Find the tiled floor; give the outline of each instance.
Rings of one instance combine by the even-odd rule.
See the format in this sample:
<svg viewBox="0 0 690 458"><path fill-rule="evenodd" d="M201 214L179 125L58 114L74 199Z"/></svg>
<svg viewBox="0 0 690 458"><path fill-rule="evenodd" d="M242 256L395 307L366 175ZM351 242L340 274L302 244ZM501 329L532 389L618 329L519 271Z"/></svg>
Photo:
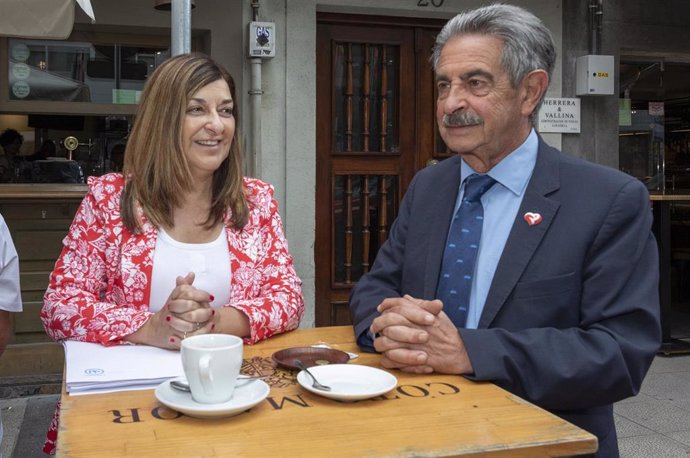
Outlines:
<svg viewBox="0 0 690 458"><path fill-rule="evenodd" d="M643 383L640 393L636 396L617 403L614 408L621 457L630 458L658 458L690 457L690 355L666 357L660 356L656 357ZM675 311L673 318L673 337L690 342L690 306L683 308L689 311Z"/></svg>
<svg viewBox="0 0 690 458"><path fill-rule="evenodd" d="M690 355L668 357L657 356L645 379L640 393L636 396L617 403L614 408L621 458L661 458L690 457ZM40 451L47 425L52 415L57 395L40 395L11 399L0 399L0 407L5 428L5 435L0 452L0 457L17 458L46 457ZM690 341L690 312L674 314L674 337Z"/></svg>
<svg viewBox="0 0 690 458"><path fill-rule="evenodd" d="M665 458L690 456L690 355L685 356L657 357L645 379L640 393L636 396L617 403L614 407L615 417L619 440L619 446L622 457L639 458L661 457Z"/></svg>

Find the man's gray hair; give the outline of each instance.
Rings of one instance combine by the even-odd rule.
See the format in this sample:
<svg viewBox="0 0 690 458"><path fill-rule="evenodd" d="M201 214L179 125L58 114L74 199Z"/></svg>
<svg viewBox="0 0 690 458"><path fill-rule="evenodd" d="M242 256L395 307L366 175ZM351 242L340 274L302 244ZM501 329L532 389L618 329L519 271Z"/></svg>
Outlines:
<svg viewBox="0 0 690 458"><path fill-rule="evenodd" d="M547 72L550 80L556 58L555 46L549 30L540 19L530 12L517 6L501 4L494 4L457 15L446 24L438 35L433 50L431 60L433 67L437 69L441 52L446 43L453 37L470 34L494 36L502 40L504 44L501 59L502 68L506 71L513 87L516 88L525 76L533 70L542 69Z"/></svg>

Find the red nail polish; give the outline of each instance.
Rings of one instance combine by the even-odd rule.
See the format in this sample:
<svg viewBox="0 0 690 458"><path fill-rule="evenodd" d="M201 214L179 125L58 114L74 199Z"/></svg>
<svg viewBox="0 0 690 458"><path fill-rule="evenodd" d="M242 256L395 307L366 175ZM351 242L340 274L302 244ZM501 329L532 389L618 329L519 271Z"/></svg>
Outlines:
<svg viewBox="0 0 690 458"><path fill-rule="evenodd" d="M170 340L169 338L170 343L174 343L175 341L175 339L171 337Z"/></svg>
<svg viewBox="0 0 690 458"><path fill-rule="evenodd" d="M212 310L212 316L214 316L216 312L214 311L216 310Z"/></svg>
<svg viewBox="0 0 690 458"><path fill-rule="evenodd" d="M212 295L210 295L210 301L214 301L214 296Z"/></svg>
<svg viewBox="0 0 690 458"><path fill-rule="evenodd" d="M171 317L170 316L166 316L166 321L170 321L171 319Z"/></svg>
<svg viewBox="0 0 690 458"><path fill-rule="evenodd" d="M211 329L212 331L215 327L215 324L212 324Z"/></svg>

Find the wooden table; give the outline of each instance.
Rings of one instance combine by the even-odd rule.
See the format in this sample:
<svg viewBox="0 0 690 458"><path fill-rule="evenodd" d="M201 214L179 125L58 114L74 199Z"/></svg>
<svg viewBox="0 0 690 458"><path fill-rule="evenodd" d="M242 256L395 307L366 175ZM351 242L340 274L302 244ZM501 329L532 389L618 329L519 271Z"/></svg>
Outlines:
<svg viewBox="0 0 690 458"><path fill-rule="evenodd" d="M391 372L398 378L398 388L375 399L349 403L335 401L312 394L295 383L295 373L274 368L270 355L277 350L293 346L307 346L322 342L341 350L358 352L360 357L350 362L378 367L379 355L360 353L354 342L352 328L348 326L298 330L275 337L251 347L245 346L244 373L274 374L266 380L272 388L269 397L251 410L237 416L222 419L202 420L181 415L160 405L150 390L79 396L69 396L63 391L57 455L63 457L114 456L193 456L197 457L286 456L351 457L472 456L494 454L502 456L558 456L591 453L598 449L595 436L489 383L474 383L459 376L443 375L407 375L398 371Z"/></svg>
<svg viewBox="0 0 690 458"><path fill-rule="evenodd" d="M660 278L659 284L660 307L662 334L662 343L659 353L665 356L690 353L690 343L677 339L672 338L671 320L672 316L671 283L670 274L671 260L671 202L690 202L690 195L680 194L650 194L650 199L653 203L654 219L653 228L659 249Z"/></svg>

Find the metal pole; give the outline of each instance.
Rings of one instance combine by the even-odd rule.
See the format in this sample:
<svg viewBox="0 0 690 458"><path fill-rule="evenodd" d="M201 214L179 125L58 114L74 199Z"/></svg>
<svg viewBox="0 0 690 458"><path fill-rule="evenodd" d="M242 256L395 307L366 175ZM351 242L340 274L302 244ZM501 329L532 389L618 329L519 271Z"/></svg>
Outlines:
<svg viewBox="0 0 690 458"><path fill-rule="evenodd" d="M249 92L250 97L251 117L251 121L249 157L247 163L247 172L249 176L260 178L262 174L261 113L262 99L263 90L262 87L262 58L250 58L250 88ZM252 10L252 21L258 21L259 5L259 0L252 0L251 4Z"/></svg>
<svg viewBox="0 0 690 458"><path fill-rule="evenodd" d="M250 58L251 66L250 81L251 86L249 92L250 96L251 116L251 148L252 156L248 165L250 166L248 171L251 176L259 178L262 176L261 125L261 114L262 96L263 92L262 87L262 58Z"/></svg>
<svg viewBox="0 0 690 458"><path fill-rule="evenodd" d="M171 55L174 56L191 52L191 0L172 0L171 7Z"/></svg>
<svg viewBox="0 0 690 458"><path fill-rule="evenodd" d="M602 31L603 9L603 0L591 0L588 6L589 10L589 30L590 34L589 39L589 54L595 54L597 55L601 53L601 37Z"/></svg>

